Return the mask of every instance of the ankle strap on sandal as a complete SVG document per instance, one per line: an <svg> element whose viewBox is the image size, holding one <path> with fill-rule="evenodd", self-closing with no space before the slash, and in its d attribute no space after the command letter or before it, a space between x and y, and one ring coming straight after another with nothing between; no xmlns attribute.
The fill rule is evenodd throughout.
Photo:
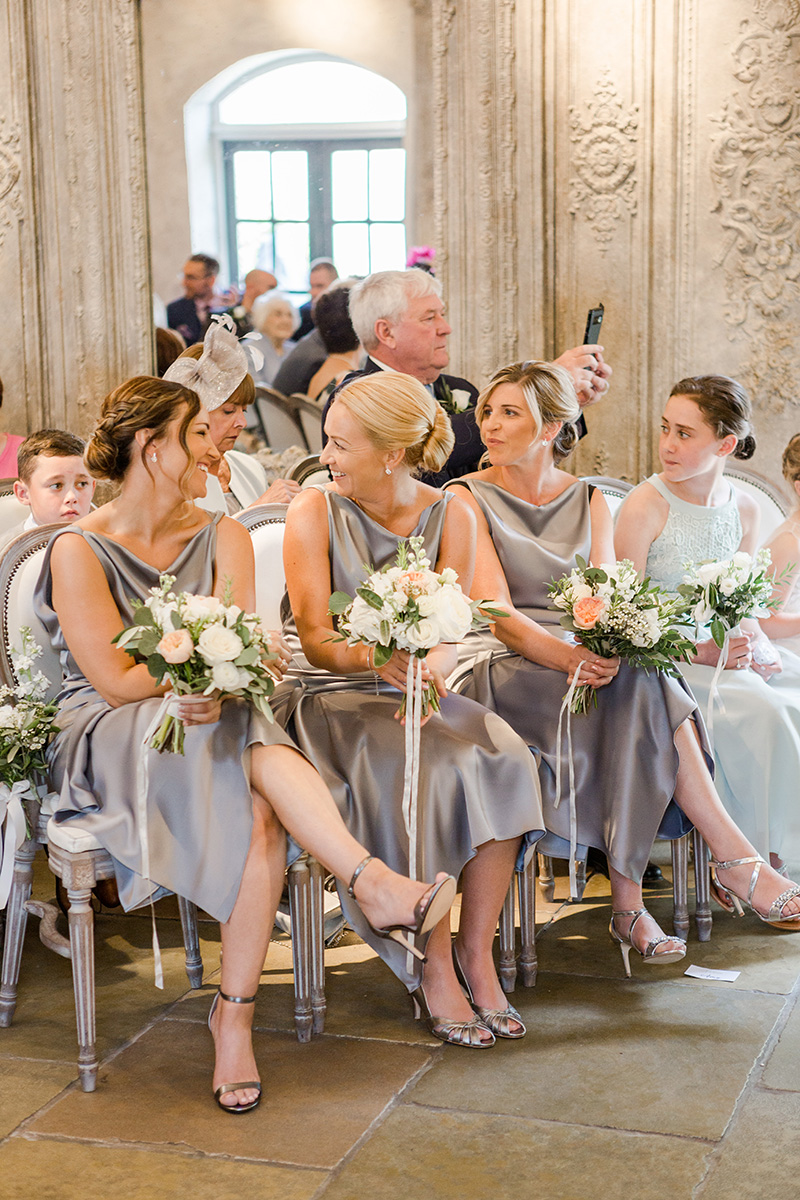
<svg viewBox="0 0 800 1200"><path fill-rule="evenodd" d="M257 993L250 997L243 997L230 995L225 993L220 989L218 991L219 996L225 1001L237 1004L247 1004L254 1003L257 997Z"/></svg>
<svg viewBox="0 0 800 1200"><path fill-rule="evenodd" d="M357 866L354 871L347 888L348 895L352 898L355 898L355 885L360 875L369 863L373 862L373 856L367 855Z"/></svg>
<svg viewBox="0 0 800 1200"><path fill-rule="evenodd" d="M724 860L718 861L712 858L711 865L718 869L730 869L737 866L761 863L765 863L765 860L759 855L732 860Z"/></svg>

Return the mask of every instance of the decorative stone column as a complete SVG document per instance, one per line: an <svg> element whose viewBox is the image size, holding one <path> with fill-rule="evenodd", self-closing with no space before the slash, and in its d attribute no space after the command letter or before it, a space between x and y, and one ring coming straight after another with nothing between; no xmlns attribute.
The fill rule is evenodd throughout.
<svg viewBox="0 0 800 1200"><path fill-rule="evenodd" d="M23 433L47 425L88 434L103 396L124 378L153 368L147 205L137 2L133 0L4 0L0 6L0 289L4 298L0 366L6 396L0 427Z"/></svg>

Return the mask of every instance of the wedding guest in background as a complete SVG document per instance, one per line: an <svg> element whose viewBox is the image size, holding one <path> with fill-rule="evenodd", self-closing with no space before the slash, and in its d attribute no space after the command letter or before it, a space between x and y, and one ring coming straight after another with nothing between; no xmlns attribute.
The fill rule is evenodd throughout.
<svg viewBox="0 0 800 1200"><path fill-rule="evenodd" d="M795 505L789 516L773 533L767 545L771 555L773 573L776 579L775 598L778 602L778 607L774 614L760 620L760 626L781 650L789 650L800 656L800 433L791 438L784 451L782 461L783 475L793 492Z"/></svg>
<svg viewBox="0 0 800 1200"><path fill-rule="evenodd" d="M331 871L347 879L374 926L422 933L445 916L455 892L454 880L441 879L435 888L398 877L349 834L319 776L276 723L265 720L246 700L217 694L180 697L176 714L186 723L186 755L143 748L165 693L146 668L111 642L134 618L133 597L145 601L167 566L179 591L230 599L244 611L254 611L254 554L247 530L226 516L211 517L192 502L204 494L208 472L219 456L210 438L208 416L194 391L151 376L124 382L106 398L86 458L93 475L120 484L116 498L54 536L47 550L35 597L36 607L67 675L59 696L59 732L47 750L52 782L59 794L56 822L73 821L90 832L111 855L121 902L130 911L171 890L195 903L221 923L221 982L208 1019L215 1045L214 1098L224 1111L239 1114L259 1104L261 1089L251 1038L254 1005L286 869L286 829ZM273 635L274 673L282 676L289 654L279 635ZM148 767L144 777L138 773L142 755Z"/></svg>
<svg viewBox="0 0 800 1200"><path fill-rule="evenodd" d="M295 393L307 394L311 379L327 358L327 351L319 330L316 326L300 340L281 365L273 381L273 386L285 396ZM336 290L342 285L337 277L326 290Z"/></svg>
<svg viewBox="0 0 800 1200"><path fill-rule="evenodd" d="M24 440L23 435L16 435L0 432L0 479L12 479L18 476L17 460L18 450ZM3 385L2 378L0 378L0 408L2 408L3 396Z"/></svg>
<svg viewBox="0 0 800 1200"><path fill-rule="evenodd" d="M611 517L604 495L559 466L578 441L575 425L580 410L569 375L554 364L525 362L501 369L479 397L477 417L490 466L447 486L469 502L478 526L478 548L472 595L491 595L509 615L495 621L495 635L472 634L464 648L481 656L459 691L497 711L539 756L545 824L553 834L604 851L609 861L613 909L610 932L622 951L627 975L632 948L648 966L678 961L685 953L685 942L663 933L644 905L640 882L657 832L677 837L687 829L685 817L699 829L717 860L720 891L747 897L751 875L756 878L751 899L758 914L800 930L800 887L786 893L786 882L767 864L754 865L754 849L724 810L713 784L696 720L698 705L683 681L599 656L573 640L552 609L547 584L577 567L577 557L595 565L614 560ZM574 767L575 808L566 795L560 805L556 780L561 747L558 727L562 699L577 670L580 680L597 689L597 706L571 721L572 759L561 766L565 792L571 792Z"/></svg>
<svg viewBox="0 0 800 1200"><path fill-rule="evenodd" d="M444 412L419 382L404 375L383 373L360 378L340 389L327 414L328 441L320 458L333 475L330 486L304 489L288 508L284 546L287 597L284 601L284 633L295 654L291 675L299 684L276 714L323 775L350 830L381 848L388 862L401 872L409 869L409 842L402 814L406 732L396 717L410 656L397 649L385 666L376 666L372 646L337 641L328 605L333 589L353 595L364 580L364 562L379 568L394 561L401 541L414 535L423 538L427 556L437 571L450 566L467 587L474 562L474 519L459 497L443 494L416 479L417 471L437 472L450 452L454 435ZM463 698L448 695L443 681L456 662L456 646L440 644L425 655L423 679L435 682L442 706L421 729L419 784L419 860L428 871L441 870L462 878L461 920L452 958L449 918L436 927L429 941L424 976L398 947L374 937L350 896L341 895L348 922L372 945L411 992L433 1035L447 1042L479 1049L493 1044L496 1036L518 1038L526 1032L518 1013L508 1005L497 978L492 953L496 925L515 863L540 835L542 829L535 764L524 743L491 712ZM456 968L470 987L474 1011L458 983Z"/></svg>
<svg viewBox="0 0 800 1200"><path fill-rule="evenodd" d="M14 494L20 503L30 507L30 515L15 528L7 532L3 539L3 546L21 532L51 523L70 523L89 514L96 484L84 463L85 444L81 439L65 431L47 429L30 434L20 445L18 457L19 478L14 485Z"/></svg>
<svg viewBox="0 0 800 1200"><path fill-rule="evenodd" d="M218 295L214 288L219 270L219 262L208 254L199 253L190 255L184 266L182 275L184 295L167 305L167 325L181 334L188 345L201 340L208 327L211 313L222 309L238 300L238 293L232 290Z"/></svg>
<svg viewBox="0 0 800 1200"><path fill-rule="evenodd" d="M290 336L297 323L297 313L289 299L280 293L274 293L257 301L251 315L253 325L256 332L248 337L245 344L247 350L253 348L259 352L263 360L260 366L252 371L256 384L271 386L277 372L287 356L295 348Z"/></svg>
<svg viewBox="0 0 800 1200"><path fill-rule="evenodd" d="M299 490L299 485L289 479L277 479L268 484L264 469L254 456L234 449L237 439L246 426L248 407L255 401L255 384L248 370L248 358L242 344L222 320L215 319L204 341L188 348L168 370L165 379L180 383L198 394L209 416L211 440L219 452L217 459L210 464L206 493L195 502L208 511L232 514L258 503L288 503Z"/></svg>
<svg viewBox="0 0 800 1200"><path fill-rule="evenodd" d="M155 331L156 347L156 372L159 377L163 377L167 369L180 355L186 347L185 341L181 335L175 331L168 328L156 327Z"/></svg>
<svg viewBox="0 0 800 1200"><path fill-rule="evenodd" d="M343 280L338 286L322 294L318 299L315 310L316 325L327 351L327 358L310 381L308 395L313 399L318 399L331 383L338 383L348 374L359 369L362 357L362 351L349 314L349 298L351 289L358 281L354 278Z"/></svg>
<svg viewBox="0 0 800 1200"><path fill-rule="evenodd" d="M747 461L755 451L751 401L743 386L729 377L710 375L683 379L673 387L663 411L659 447L662 469L628 494L617 517L615 544L618 557L632 559L638 570L671 592L683 581L685 564L727 559L740 550L753 554L759 543L757 503L722 474L729 457ZM800 796L795 782L800 775L800 660L788 651L779 654L753 619L743 620L741 633L730 639L727 661L716 685L721 703L714 707L713 734L716 765L715 782L724 806L761 854L779 869L786 862L800 865ZM707 632L697 641L694 660L680 669L705 714L720 651Z"/></svg>
<svg viewBox="0 0 800 1200"><path fill-rule="evenodd" d="M300 323L292 338L296 342L311 332L316 323L314 309L319 296L339 277L338 271L331 259L324 258L317 258L311 262L309 272L309 283L310 299L300 307Z"/></svg>
<svg viewBox="0 0 800 1200"><path fill-rule="evenodd" d="M438 488L451 479L475 470L483 450L474 415L477 390L469 381L444 373L449 361L447 341L452 330L446 318L441 285L432 275L418 269L373 273L351 290L350 315L356 333L368 357L362 372L397 371L411 375L427 387L447 414L454 431L454 448L446 464L434 475L424 475L425 481ZM611 371L602 358L602 347L578 347L565 353L556 361L570 369L581 402L584 406L598 400L607 388Z"/></svg>

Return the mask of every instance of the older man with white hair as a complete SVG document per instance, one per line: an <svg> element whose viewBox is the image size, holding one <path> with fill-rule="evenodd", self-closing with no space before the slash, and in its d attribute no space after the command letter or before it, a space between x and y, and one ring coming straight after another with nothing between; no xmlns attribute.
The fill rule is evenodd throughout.
<svg viewBox="0 0 800 1200"><path fill-rule="evenodd" d="M436 278L420 269L403 271L385 271L370 275L353 288L350 295L350 315L353 326L368 357L364 371L347 376L345 383L361 374L382 370L406 373L416 378L427 387L447 412L455 434L454 449L443 471L423 478L432 485L440 487L448 480L475 471L483 451L474 412L478 391L468 380L443 373L449 362L447 339L452 331L446 319L441 285ZM602 347L580 346L566 352L555 361L566 368L572 376L582 406L593 403L607 390L610 369L602 360Z"/></svg>

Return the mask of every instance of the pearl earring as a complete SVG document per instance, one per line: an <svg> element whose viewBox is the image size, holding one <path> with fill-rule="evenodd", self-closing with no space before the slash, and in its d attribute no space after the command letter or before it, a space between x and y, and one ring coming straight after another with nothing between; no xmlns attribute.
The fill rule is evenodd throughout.
<svg viewBox="0 0 800 1200"><path fill-rule="evenodd" d="M543 447L545 447L549 444L547 439L543 439L541 444L542 444Z"/></svg>
<svg viewBox="0 0 800 1200"><path fill-rule="evenodd" d="M385 468L385 473L387 476L391 476L392 472L390 468L387 465Z"/></svg>
<svg viewBox="0 0 800 1200"><path fill-rule="evenodd" d="M156 462L157 460L157 455L158 454L154 453L153 454L149 456L149 457L152 462Z"/></svg>

